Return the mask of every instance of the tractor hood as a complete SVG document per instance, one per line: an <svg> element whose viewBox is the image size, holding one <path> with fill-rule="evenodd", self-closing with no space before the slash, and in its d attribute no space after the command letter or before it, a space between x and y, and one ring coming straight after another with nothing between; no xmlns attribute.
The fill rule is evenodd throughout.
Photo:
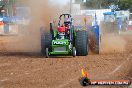
<svg viewBox="0 0 132 88"><path fill-rule="evenodd" d="M62 40L52 40L52 45L55 46L62 46L69 45L69 41L66 39Z"/></svg>
<svg viewBox="0 0 132 88"><path fill-rule="evenodd" d="M52 52L50 52L51 55L60 54L68 54L72 51L69 49L69 41L66 39L62 40L52 40Z"/></svg>

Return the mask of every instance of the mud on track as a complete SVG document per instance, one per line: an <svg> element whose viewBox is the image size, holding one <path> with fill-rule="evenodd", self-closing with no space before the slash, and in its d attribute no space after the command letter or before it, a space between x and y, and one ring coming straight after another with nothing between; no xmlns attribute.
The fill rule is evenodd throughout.
<svg viewBox="0 0 132 88"><path fill-rule="evenodd" d="M79 83L78 79L81 75L81 70L80 72L81 67L82 67L88 71L89 71L90 77L92 79L125 79L132 78L132 40L131 35L129 36L122 36L127 42L126 46L126 50L125 52L117 53L106 54L96 55L89 55L85 57L78 57L74 58L70 57L56 57L47 59L36 53L16 53L2 52L1 50L0 57L0 88L82 88ZM116 86L108 87L102 86L98 88L125 88L125 87L120 86ZM95 87L87 87L90 88L97 88L99 87L97 86Z"/></svg>

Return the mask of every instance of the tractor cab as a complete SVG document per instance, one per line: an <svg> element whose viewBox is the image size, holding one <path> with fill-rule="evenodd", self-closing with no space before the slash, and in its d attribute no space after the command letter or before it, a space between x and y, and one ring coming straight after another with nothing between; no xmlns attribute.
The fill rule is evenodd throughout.
<svg viewBox="0 0 132 88"><path fill-rule="evenodd" d="M116 29L116 25L115 25L117 20L116 17L116 13L114 12L107 12L103 13L104 15L104 24L103 25L104 29L107 29L102 31L106 33L113 33L113 31L117 32L116 31L115 27Z"/></svg>
<svg viewBox="0 0 132 88"><path fill-rule="evenodd" d="M64 39L68 38L69 40L70 36L70 32L72 25L72 18L70 14L63 14L59 17L58 30L58 39Z"/></svg>
<svg viewBox="0 0 132 88"><path fill-rule="evenodd" d="M113 12L105 12L104 15L104 21L107 22L114 22L116 19L116 14Z"/></svg>

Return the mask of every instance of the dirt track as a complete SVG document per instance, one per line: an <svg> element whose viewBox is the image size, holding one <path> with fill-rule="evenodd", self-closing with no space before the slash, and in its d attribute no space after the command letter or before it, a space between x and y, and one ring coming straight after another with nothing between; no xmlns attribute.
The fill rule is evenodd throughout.
<svg viewBox="0 0 132 88"><path fill-rule="evenodd" d="M131 34L130 36L123 36L124 39L127 40L126 49L127 51L121 53L94 55L89 55L85 57L75 57L77 58L67 57L51 58L47 59L43 57L38 54L33 54L7 53L0 53L0 88L81 88L80 83L79 85L78 79L81 75L81 70L82 66L85 70L89 71L90 77L92 79L125 79L132 78L132 38ZM114 86L113 87L105 87L107 88L119 88ZM99 86L95 86L94 88L98 88L98 87ZM99 88L104 88L105 86L101 87L100 86Z"/></svg>

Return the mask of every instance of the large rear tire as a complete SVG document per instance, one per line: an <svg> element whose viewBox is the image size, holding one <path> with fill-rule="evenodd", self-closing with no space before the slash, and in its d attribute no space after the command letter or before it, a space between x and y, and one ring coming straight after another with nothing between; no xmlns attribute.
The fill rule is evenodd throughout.
<svg viewBox="0 0 132 88"><path fill-rule="evenodd" d="M79 56L84 56L88 55L89 48L88 47L88 36L87 31L83 30L84 31L78 31L76 32L75 45L78 57Z"/></svg>
<svg viewBox="0 0 132 88"><path fill-rule="evenodd" d="M52 39L52 37L51 33L45 33L45 48L48 48L50 52L51 49Z"/></svg>
<svg viewBox="0 0 132 88"><path fill-rule="evenodd" d="M42 55L44 55L45 57L46 53L46 49L47 47L49 51L51 51L51 47L52 37L51 33L45 32L44 32L43 28L40 29L41 33L41 51Z"/></svg>
<svg viewBox="0 0 132 88"><path fill-rule="evenodd" d="M45 47L45 36L44 27L42 27L40 28L41 38L41 51L42 55L45 55L46 54Z"/></svg>

